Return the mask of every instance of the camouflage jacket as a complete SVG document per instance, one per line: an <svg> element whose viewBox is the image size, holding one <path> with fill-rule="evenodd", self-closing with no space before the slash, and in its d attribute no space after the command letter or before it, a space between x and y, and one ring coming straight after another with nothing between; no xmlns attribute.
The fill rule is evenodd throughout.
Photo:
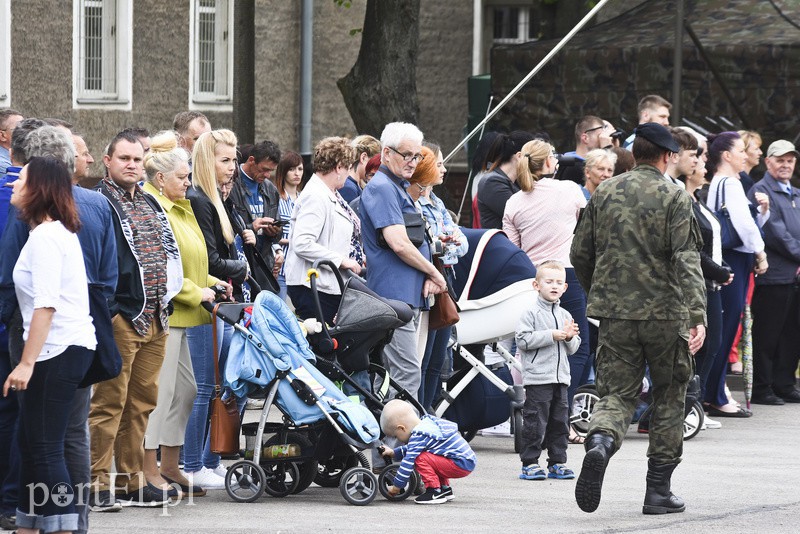
<svg viewBox="0 0 800 534"><path fill-rule="evenodd" d="M683 190L666 180L661 172L651 165L640 165L633 170L601 183L590 199L577 226L571 249L570 257L578 278L588 296L587 314L592 317L634 320L663 320L690 319L690 325L706 324L705 311L705 288L698 249L702 241L689 196Z"/></svg>

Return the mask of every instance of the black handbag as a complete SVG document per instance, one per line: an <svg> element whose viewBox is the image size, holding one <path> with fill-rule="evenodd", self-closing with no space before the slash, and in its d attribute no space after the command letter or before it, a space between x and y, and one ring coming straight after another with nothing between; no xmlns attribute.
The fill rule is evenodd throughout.
<svg viewBox="0 0 800 534"><path fill-rule="evenodd" d="M721 228L721 244L723 249L732 249L741 246L743 243L732 223L729 213L726 206L724 186L725 182L728 178L724 178L719 184L716 197L716 203L717 209L714 213L718 220ZM720 200L720 192L721 194L721 203Z"/></svg>
<svg viewBox="0 0 800 534"><path fill-rule="evenodd" d="M413 213L403 213L404 225L409 239L416 248L420 247L423 243L425 239L425 223L422 216L418 211ZM380 247L388 249L389 247L383 235L383 228L377 234L377 242Z"/></svg>
<svg viewBox="0 0 800 534"><path fill-rule="evenodd" d="M88 289L90 314L93 321L97 343L92 362L79 386L83 388L96 383L115 378L120 374L122 365L122 359L114 338L112 322L107 300L103 292L103 286L99 284L89 284Z"/></svg>

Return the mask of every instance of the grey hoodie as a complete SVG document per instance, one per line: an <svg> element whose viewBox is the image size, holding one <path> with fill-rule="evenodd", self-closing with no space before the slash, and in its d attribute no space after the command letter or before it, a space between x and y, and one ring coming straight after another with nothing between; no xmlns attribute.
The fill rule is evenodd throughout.
<svg viewBox="0 0 800 534"><path fill-rule="evenodd" d="M581 341L579 336L575 336L569 341L554 342L551 330L561 330L572 317L570 313L560 307L560 301L550 303L537 294L535 304L523 314L516 331L516 342L520 352L523 369L523 386L561 383L566 385L570 385L570 370L567 356L577 352Z"/></svg>

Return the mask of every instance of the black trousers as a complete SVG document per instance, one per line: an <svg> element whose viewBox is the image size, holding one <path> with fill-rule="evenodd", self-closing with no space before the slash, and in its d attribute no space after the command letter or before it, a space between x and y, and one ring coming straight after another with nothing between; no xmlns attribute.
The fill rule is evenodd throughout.
<svg viewBox="0 0 800 534"><path fill-rule="evenodd" d="M751 306L753 321L752 331L753 345L753 397L762 397L772 392L780 396L790 393L796 386L795 373L798 367L798 359L800 355L800 298L794 286L790 285L757 285L754 290Z"/></svg>
<svg viewBox="0 0 800 534"><path fill-rule="evenodd" d="M569 432L568 395L568 386L563 384L525 385L526 400L523 409L522 446L520 457L523 465L537 464L543 448L548 450L548 466L565 463Z"/></svg>

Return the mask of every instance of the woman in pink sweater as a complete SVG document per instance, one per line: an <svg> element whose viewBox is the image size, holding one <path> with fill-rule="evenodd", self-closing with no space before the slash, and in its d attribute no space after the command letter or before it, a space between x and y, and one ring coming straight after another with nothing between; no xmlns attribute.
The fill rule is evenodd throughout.
<svg viewBox="0 0 800 534"><path fill-rule="evenodd" d="M581 209L585 207L586 201L579 185L570 181L559 181L552 179L558 163L553 148L548 142L538 139L529 142L522 147L517 173L517 182L521 190L513 195L506 204L503 219L503 230L512 242L524 250L535 266L546 260L557 260L566 266L567 289L561 299L561 306L572 315L581 332L589 332L586 311L586 295L577 278L570 262L569 254L574 230ZM569 356L571 383L568 391L570 402L578 386L587 382L592 367L589 348L589 336L583 336L578 352ZM570 442L581 443L581 438L571 432Z"/></svg>

